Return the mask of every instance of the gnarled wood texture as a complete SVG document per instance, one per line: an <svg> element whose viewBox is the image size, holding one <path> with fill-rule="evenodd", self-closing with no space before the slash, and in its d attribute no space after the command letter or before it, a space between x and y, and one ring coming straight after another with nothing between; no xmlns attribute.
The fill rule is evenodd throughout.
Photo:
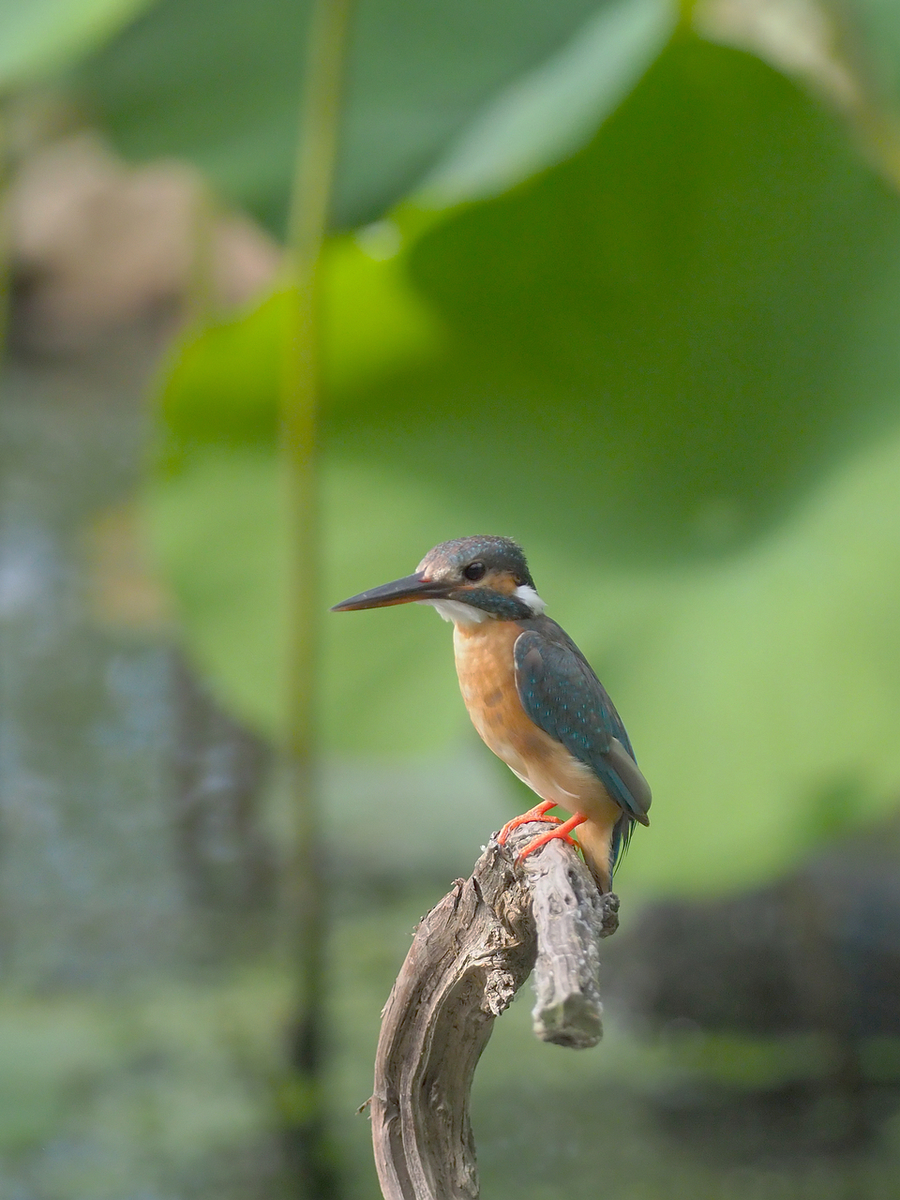
<svg viewBox="0 0 900 1200"><path fill-rule="evenodd" d="M503 849L492 839L467 881L460 880L418 926L411 947L385 1007L375 1066L375 1091L370 1103L376 1166L385 1200L474 1200L479 1195L475 1150L469 1115L469 1097L475 1068L491 1033L494 1019L505 1010L534 967L537 1002L533 1011L535 1034L544 1040L579 1049L595 1045L602 1035L599 983L599 940L616 930L618 901L614 894L600 895L590 874L572 847L555 840L527 859L520 870L513 866L515 855L547 826L529 822L513 830Z"/></svg>

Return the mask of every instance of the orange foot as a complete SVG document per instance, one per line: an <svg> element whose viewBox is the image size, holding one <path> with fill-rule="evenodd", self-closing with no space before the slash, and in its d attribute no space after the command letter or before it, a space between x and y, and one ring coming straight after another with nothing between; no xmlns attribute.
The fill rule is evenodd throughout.
<svg viewBox="0 0 900 1200"><path fill-rule="evenodd" d="M564 822L560 818L547 815L549 809L555 806L554 801L543 801L527 812L507 822L498 834L496 840L498 844L503 845L512 830L522 824L532 821L540 821L552 824L558 827L532 841L516 858L517 864L549 840L561 838L577 849L578 845L577 841L569 836L569 832L586 819L583 815L577 814Z"/></svg>
<svg viewBox="0 0 900 1200"><path fill-rule="evenodd" d="M555 806L554 801L543 801L523 814L507 822L502 828L495 839L499 845L503 845L512 830L522 824L532 821L541 821L558 825L563 823L560 818L546 815L551 807Z"/></svg>
<svg viewBox="0 0 900 1200"><path fill-rule="evenodd" d="M517 857L516 864L521 864L523 860L548 842L555 839L561 839L578 848L578 843L569 835L571 831L587 820L586 815L579 813L575 813L565 821L559 823L557 828L551 830L541 835L526 846Z"/></svg>

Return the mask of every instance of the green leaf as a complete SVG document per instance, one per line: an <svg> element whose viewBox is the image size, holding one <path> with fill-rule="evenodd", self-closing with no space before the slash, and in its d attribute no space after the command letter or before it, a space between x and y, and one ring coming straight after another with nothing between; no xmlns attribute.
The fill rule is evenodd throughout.
<svg viewBox="0 0 900 1200"><path fill-rule="evenodd" d="M900 322L898 199L855 157L838 123L797 89L753 57L688 39L671 46L589 147L570 161L499 198L474 205L431 227L411 249L411 279L464 341L472 379L453 402L456 423L444 434L444 445L459 460L464 448L445 440L479 429L464 451L486 500L503 508L521 493L521 477L540 479L546 524L571 541L587 534L590 553L641 562L720 552L744 545L780 517L847 439L897 411L896 328ZM413 443L428 437L420 389L393 401L394 419ZM572 495L588 511L603 514L603 532L570 519ZM510 421L515 396L529 419Z"/></svg>
<svg viewBox="0 0 900 1200"><path fill-rule="evenodd" d="M289 306L285 293L276 292L253 309L188 336L173 352L163 374L165 380L161 412L164 435L160 467L178 474L200 446L275 447L277 433L280 347ZM334 237L324 249L323 318L324 326L323 365L324 384L334 396L344 395L433 360L447 345L443 324L410 286L400 260L394 255L401 235L395 226L383 222L384 228L369 227L363 237Z"/></svg>
<svg viewBox="0 0 900 1200"><path fill-rule="evenodd" d="M85 99L127 155L140 158L174 154L192 159L207 171L229 199L245 205L276 229L282 229L295 153L304 38L309 8L308 0L164 0L90 62L77 80ZM491 0L436 0L411 6L407 0L361 0L356 9L347 107L335 206L336 223L345 226L372 220L411 189L496 92L555 53L597 9L596 0Z"/></svg>
<svg viewBox="0 0 900 1200"><path fill-rule="evenodd" d="M900 7L892 0L842 0L841 6L833 5L837 10L838 27L845 36L846 47L857 65L870 77L881 97L896 109L900 100Z"/></svg>
<svg viewBox="0 0 900 1200"><path fill-rule="evenodd" d="M644 624L616 643L616 654L625 660L622 700L647 775L657 786L652 829L637 844L627 877L673 891L736 888L788 868L811 845L895 809L900 762L895 716L900 699L900 631L895 616L900 599L900 436L896 434L852 459L839 473L822 484L790 521L743 557L692 577L673 574L636 587L632 581L614 583L607 594L617 594L621 622L631 610L646 611ZM839 822L824 811L837 794L844 804Z"/></svg>
<svg viewBox="0 0 900 1200"><path fill-rule="evenodd" d="M160 477L149 491L147 509L150 522L151 541L176 600L190 652L224 702L250 724L277 738L282 728L281 709L285 684L283 668L287 623L285 523L280 502L277 463L271 451L232 447L196 451L189 470Z"/></svg>
<svg viewBox="0 0 900 1200"><path fill-rule="evenodd" d="M279 467L273 453L225 445L196 449L180 473L159 475L148 490L146 506L150 539L178 606L187 647L221 700L250 724L276 739L281 732L287 621L285 520L281 502ZM386 626L364 613L359 621L326 620L326 735L331 745L371 752L423 750L440 746L452 732L464 728L465 714L459 705L449 641L440 637L431 612L417 610L409 621ZM327 462L325 489L327 563L322 607L356 591L360 578L378 579L381 574L403 574L410 569L404 549L434 543L436 527L450 532L440 501L373 464Z"/></svg>
<svg viewBox="0 0 900 1200"><path fill-rule="evenodd" d="M506 194L432 219L419 231L407 213L407 238L393 258L370 259L363 241L345 240L327 269L343 282L331 290L329 345L361 354L353 368L334 369L324 431L325 604L407 572L433 543L465 533L492 532L515 535L526 545L541 593L593 662L620 708L655 793L652 829L638 831L624 870L634 884L670 891L736 887L783 870L803 848L892 806L900 773L894 715L900 706L900 436L897 431L900 390L900 201L852 154L835 120L784 79L749 56L687 38L674 42L592 143L573 158ZM276 729L284 613L277 470L272 440L224 437L214 403L230 370L263 378L267 351L250 318L208 336L222 339L207 366L186 349L180 379L192 381L166 409L177 453L155 482L152 511L157 546L180 598L188 642L234 708L263 727ZM470 733L457 691L449 635L428 609L413 608L330 616L326 627L325 731L333 749L423 752ZM390 353L363 337L367 311Z"/></svg>
<svg viewBox="0 0 900 1200"><path fill-rule="evenodd" d="M7 90L27 84L48 75L101 44L132 18L150 0L1 0L0 5L0 89Z"/></svg>
<svg viewBox="0 0 900 1200"><path fill-rule="evenodd" d="M503 90L472 123L422 184L422 201L441 206L497 194L578 151L625 96L661 50L674 29L677 10L668 0L614 0L603 6L567 44L544 63Z"/></svg>

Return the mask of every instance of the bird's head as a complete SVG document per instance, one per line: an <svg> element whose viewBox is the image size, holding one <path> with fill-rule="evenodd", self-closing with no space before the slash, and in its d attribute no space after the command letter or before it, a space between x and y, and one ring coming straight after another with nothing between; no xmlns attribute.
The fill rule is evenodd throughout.
<svg viewBox="0 0 900 1200"><path fill-rule="evenodd" d="M478 622L489 619L512 620L534 617L543 612L545 605L537 593L522 548L511 539L492 536L475 536L444 542L433 548L420 562L414 574L359 594L334 606L332 611L349 611L414 602L432 604L445 619L461 624Z"/></svg>

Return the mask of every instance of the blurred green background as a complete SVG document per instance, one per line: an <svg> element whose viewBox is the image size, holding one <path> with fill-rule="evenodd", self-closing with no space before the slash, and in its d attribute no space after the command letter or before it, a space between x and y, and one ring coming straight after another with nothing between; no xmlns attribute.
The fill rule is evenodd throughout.
<svg viewBox="0 0 900 1200"><path fill-rule="evenodd" d="M617 877L624 926L606 953L607 1037L598 1050L578 1055L532 1042L524 997L499 1023L476 1080L474 1119L486 1198L894 1197L900 1155L900 8L884 0L556 0L357 0L350 17L329 234L320 254L320 562L311 564L323 605L410 571L435 542L480 531L520 539L550 610L585 650L621 710L655 795L652 829L639 831ZM194 1200L305 1196L289 1135L307 1105L287 1050L296 990L291 880L298 820L277 762L285 725L294 602L279 430L287 299L282 255L292 205L312 4L297 0L4 0L0 6L6 322L0 424L3 474L0 522L0 1195L15 1200ZM330 1196L377 1196L364 1117L379 1015L414 925L526 795L471 731L458 694L447 629L420 608L323 618L320 674L323 856L328 886L325 1070Z"/></svg>

